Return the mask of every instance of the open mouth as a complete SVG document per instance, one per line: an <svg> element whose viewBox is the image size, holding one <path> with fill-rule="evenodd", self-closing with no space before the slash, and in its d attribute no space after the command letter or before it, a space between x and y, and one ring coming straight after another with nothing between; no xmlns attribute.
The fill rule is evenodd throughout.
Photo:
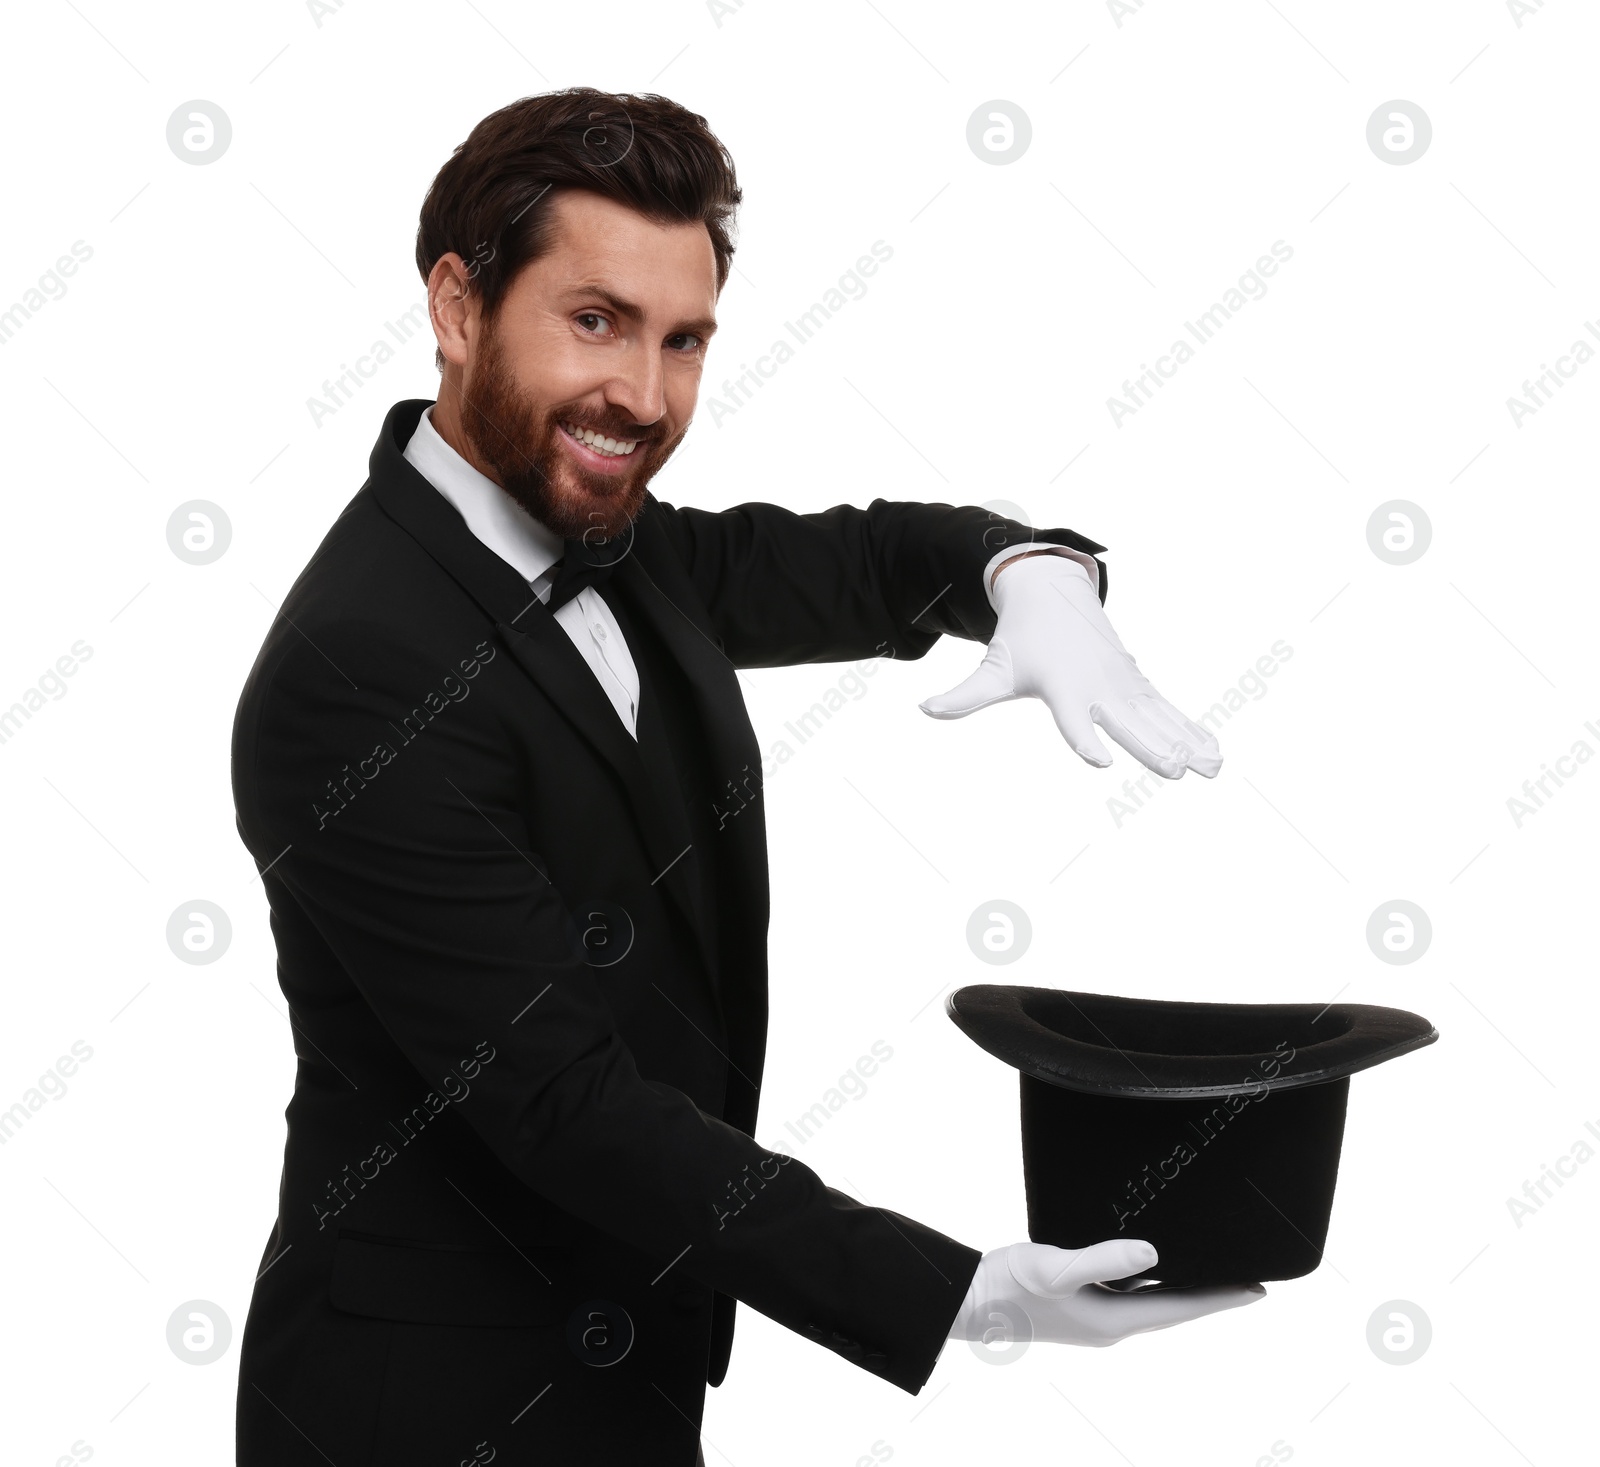
<svg viewBox="0 0 1600 1467"><path fill-rule="evenodd" d="M641 440L616 438L563 421L559 426L566 435L602 457L611 458L629 456Z"/></svg>

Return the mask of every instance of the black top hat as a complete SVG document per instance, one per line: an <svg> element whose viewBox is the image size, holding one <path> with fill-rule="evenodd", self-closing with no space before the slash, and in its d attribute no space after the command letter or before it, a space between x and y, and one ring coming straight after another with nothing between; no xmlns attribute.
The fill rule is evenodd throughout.
<svg viewBox="0 0 1600 1467"><path fill-rule="evenodd" d="M1158 1249L1158 1263L1124 1287L1237 1284L1299 1277L1317 1268L1325 1242L1338 1168L1350 1075L1436 1041L1438 1033L1426 1019L1404 1010L1357 1004L1243 1004L1160 1001L1028 987L977 985L956 990L946 1001L948 1015L979 1046L1019 1070L1029 1234L1033 1240L1077 1249L1116 1236L1144 1238Z"/></svg>

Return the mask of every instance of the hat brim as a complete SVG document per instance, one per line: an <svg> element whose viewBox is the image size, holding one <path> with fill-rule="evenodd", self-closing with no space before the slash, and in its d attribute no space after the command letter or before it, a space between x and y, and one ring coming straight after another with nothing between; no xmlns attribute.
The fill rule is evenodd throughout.
<svg viewBox="0 0 1600 1467"><path fill-rule="evenodd" d="M1153 1000L1025 986L973 985L954 991L945 1002L949 1017L980 1047L1023 1073L1053 1085L1086 1093L1133 1098L1180 1099L1291 1089L1335 1081L1437 1041L1437 1030L1424 1017L1401 1009L1359 1004L1249 1004Z"/></svg>

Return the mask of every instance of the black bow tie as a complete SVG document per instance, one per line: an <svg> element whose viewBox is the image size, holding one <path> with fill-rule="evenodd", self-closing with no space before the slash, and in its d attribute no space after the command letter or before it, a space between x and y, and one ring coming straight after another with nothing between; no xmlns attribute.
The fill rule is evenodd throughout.
<svg viewBox="0 0 1600 1467"><path fill-rule="evenodd" d="M546 604L551 612L576 597L585 587L601 587L632 548L631 527L621 535L606 541L566 540L563 556L552 568L554 576L551 593Z"/></svg>

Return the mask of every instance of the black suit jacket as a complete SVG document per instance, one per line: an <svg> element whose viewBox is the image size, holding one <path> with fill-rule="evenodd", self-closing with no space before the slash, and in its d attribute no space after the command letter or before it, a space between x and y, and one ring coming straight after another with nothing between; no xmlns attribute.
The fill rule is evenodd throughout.
<svg viewBox="0 0 1600 1467"><path fill-rule="evenodd" d="M979 576L994 551L1034 533L980 509L882 501L803 515L760 502L714 513L646 501L627 554L604 591L655 639L654 679L668 678L700 735L695 754L723 801L690 819L628 732L554 616L402 456L426 401L392 408L370 460L370 474L290 591L251 671L236 712L232 769L239 832L262 870L298 1059L278 1206L241 1344L238 1461L431 1462L556 1459L576 1449L645 1461L692 1460L705 1386L724 1377L737 1299L912 1393L927 1379L981 1254L907 1217L857 1202L753 1140L765 1048L767 880L759 753L734 668L924 654L941 633L985 642L995 625ZM1095 553L1103 547L1058 528L1036 534ZM700 882L715 885L715 930L708 930Z"/></svg>

